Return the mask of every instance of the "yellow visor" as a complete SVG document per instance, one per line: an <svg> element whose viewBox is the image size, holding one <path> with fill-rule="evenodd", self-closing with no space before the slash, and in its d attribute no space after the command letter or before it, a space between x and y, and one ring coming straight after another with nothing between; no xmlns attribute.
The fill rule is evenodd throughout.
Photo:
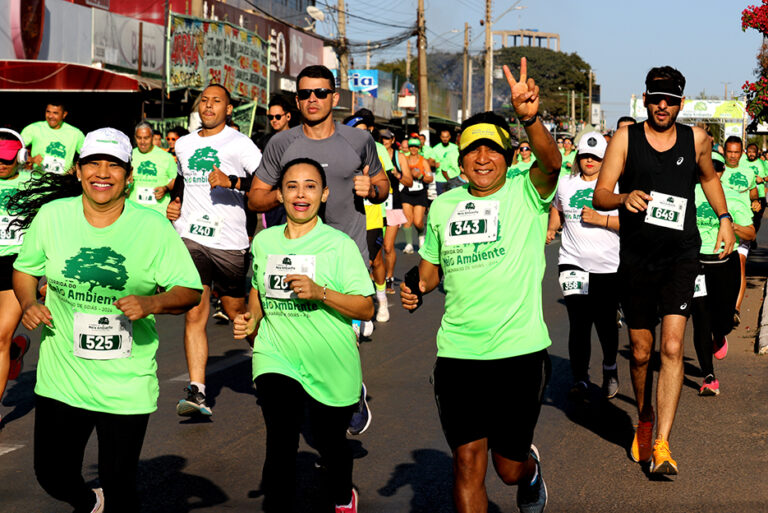
<svg viewBox="0 0 768 513"><path fill-rule="evenodd" d="M503 149L506 150L511 148L510 137L509 133L499 126L489 123L481 123L467 127L461 134L460 141L460 152L477 141L485 139L494 143Z"/></svg>

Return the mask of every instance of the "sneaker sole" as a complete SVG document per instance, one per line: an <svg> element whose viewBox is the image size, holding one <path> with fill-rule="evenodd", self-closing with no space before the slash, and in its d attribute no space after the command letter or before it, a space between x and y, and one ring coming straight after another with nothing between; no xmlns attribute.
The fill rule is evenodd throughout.
<svg viewBox="0 0 768 513"><path fill-rule="evenodd" d="M192 416L198 414L204 416L212 416L212 410L209 408L201 406L183 399L179 401L176 408L178 416Z"/></svg>
<svg viewBox="0 0 768 513"><path fill-rule="evenodd" d="M358 436L364 433L369 427L371 423L372 419L372 414L371 410L368 405L365 395L367 395L367 387L365 390L365 394L363 398L363 403L364 401L365 408L368 412L368 417L366 423L363 427L359 432L355 433L347 429L347 433L351 436Z"/></svg>
<svg viewBox="0 0 768 513"><path fill-rule="evenodd" d="M715 390L708 388L707 388L700 390L699 395L699 396L706 397L716 396L720 394L719 389Z"/></svg>
<svg viewBox="0 0 768 513"><path fill-rule="evenodd" d="M669 462L665 461L657 467L652 464L651 473L655 474L664 475L677 475L678 471L676 467Z"/></svg>

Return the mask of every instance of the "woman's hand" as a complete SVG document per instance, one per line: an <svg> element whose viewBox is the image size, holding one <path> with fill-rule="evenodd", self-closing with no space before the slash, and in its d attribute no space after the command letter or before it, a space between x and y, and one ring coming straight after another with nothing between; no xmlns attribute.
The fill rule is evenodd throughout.
<svg viewBox="0 0 768 513"><path fill-rule="evenodd" d="M257 330L257 321L250 312L245 312L247 313L237 315L233 322L233 331L234 339L239 340L245 339L254 334Z"/></svg>
<svg viewBox="0 0 768 513"><path fill-rule="evenodd" d="M22 323L27 330L34 330L42 323L49 327L53 327L52 320L52 316L50 311L46 306L35 301L35 302L23 310Z"/></svg>
<svg viewBox="0 0 768 513"><path fill-rule="evenodd" d="M123 312L132 322L146 317L154 312L154 296L146 296L130 295L117 300L113 305Z"/></svg>
<svg viewBox="0 0 768 513"><path fill-rule="evenodd" d="M320 287L306 275L294 274L287 274L285 280L299 299L314 300L322 300L322 287Z"/></svg>

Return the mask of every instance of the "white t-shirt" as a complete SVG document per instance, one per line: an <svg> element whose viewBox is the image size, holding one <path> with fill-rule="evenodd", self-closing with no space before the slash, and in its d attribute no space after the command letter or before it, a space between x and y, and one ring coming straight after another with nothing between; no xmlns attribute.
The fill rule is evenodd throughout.
<svg viewBox="0 0 768 513"><path fill-rule="evenodd" d="M249 244L246 223L246 199L243 191L217 186L212 190L207 178L215 165L226 175L235 175L242 178L252 175L261 162L261 153L248 136L226 126L223 131L213 136L203 137L197 132L182 137L177 141L175 149L179 165L179 172L185 181L181 215L174 225L181 238L188 238L213 249L234 250L248 249Z"/></svg>
<svg viewBox="0 0 768 513"><path fill-rule="evenodd" d="M564 221L559 259L559 264L577 265L585 271L595 273L612 273L617 271L619 264L619 251L620 245L618 232L602 227L582 222L581 213L584 206L593 207L592 200L597 180L585 181L579 176L565 175L560 178L553 205L557 210L563 213ZM602 215L618 216L617 210L607 211L598 211ZM614 191L618 192L618 184Z"/></svg>

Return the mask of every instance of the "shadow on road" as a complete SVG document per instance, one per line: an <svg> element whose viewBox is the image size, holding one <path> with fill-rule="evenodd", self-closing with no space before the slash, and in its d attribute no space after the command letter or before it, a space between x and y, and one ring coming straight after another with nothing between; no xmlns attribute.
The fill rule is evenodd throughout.
<svg viewBox="0 0 768 513"><path fill-rule="evenodd" d="M36 370L29 370L31 371L22 372L10 388L7 389L2 401L3 406L14 408L7 414L3 416L2 421L0 421L0 430L7 424L23 417L31 411L34 407L34 389L36 382Z"/></svg>
<svg viewBox="0 0 768 513"><path fill-rule="evenodd" d="M246 358L241 361L221 371L213 373L208 375L206 381L206 397L211 407L215 406L216 397L220 394L222 388L226 387L237 393L249 395L256 397L255 389L252 378L252 363L251 359ZM207 365L210 369L218 362L230 358L246 354L246 350L242 349L231 349L221 356L215 356L209 357Z"/></svg>
<svg viewBox="0 0 768 513"><path fill-rule="evenodd" d="M451 455L435 449L419 449L412 452L413 463L401 463L396 466L386 485L377 491L382 497L393 497L402 487L411 487L413 494L410 506L410 513L450 512L455 511L452 499L452 488L453 476ZM489 501L488 513L501 513L499 507Z"/></svg>

